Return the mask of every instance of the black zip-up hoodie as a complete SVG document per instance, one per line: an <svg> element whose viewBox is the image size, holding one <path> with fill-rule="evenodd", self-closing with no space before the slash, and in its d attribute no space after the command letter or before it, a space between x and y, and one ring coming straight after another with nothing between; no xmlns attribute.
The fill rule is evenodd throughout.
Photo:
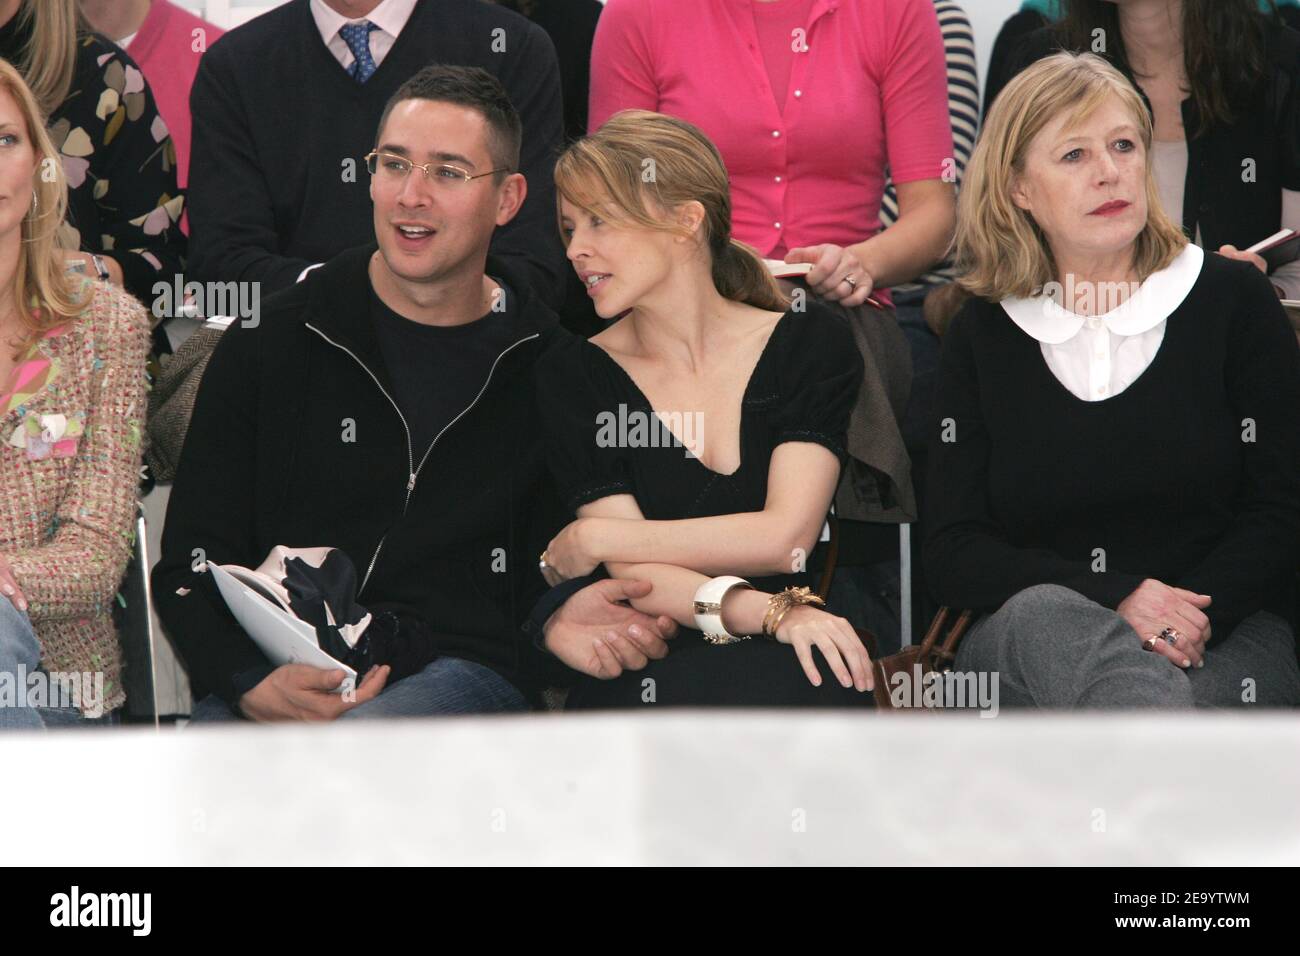
<svg viewBox="0 0 1300 956"><path fill-rule="evenodd" d="M533 366L540 353L568 334L508 265L489 257L487 271L508 283L507 320L517 332L497 359L479 396L425 449L412 449L396 404L370 314L368 264L375 245L347 251L263 304L257 326L230 325L205 370L169 504L160 559L151 576L156 608L187 665L196 697L213 692L232 704L272 669L229 612L209 574L192 569L204 560L256 567L276 545L342 548L357 568L361 606L401 605L424 617L434 630L437 652L488 665L531 697L548 666L519 628L546 587L538 571L538 555L566 519L546 469L534 399Z"/></svg>

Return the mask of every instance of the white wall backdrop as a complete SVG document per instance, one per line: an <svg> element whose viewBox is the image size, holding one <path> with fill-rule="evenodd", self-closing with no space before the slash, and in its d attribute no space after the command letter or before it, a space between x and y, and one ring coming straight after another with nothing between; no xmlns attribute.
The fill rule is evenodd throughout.
<svg viewBox="0 0 1300 956"><path fill-rule="evenodd" d="M997 33L1002 23L1020 7L1020 0L960 0L971 22L975 35L980 74L982 84L989 53ZM195 11L220 26L228 27L239 24L264 11L280 4L283 0L172 0L180 5Z"/></svg>

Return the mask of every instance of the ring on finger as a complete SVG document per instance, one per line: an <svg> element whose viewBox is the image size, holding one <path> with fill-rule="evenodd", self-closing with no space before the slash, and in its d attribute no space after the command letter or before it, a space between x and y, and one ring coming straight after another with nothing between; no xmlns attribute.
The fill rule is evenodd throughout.
<svg viewBox="0 0 1300 956"><path fill-rule="evenodd" d="M550 566L547 561L547 550L544 550L539 557L539 571L544 572L550 568Z"/></svg>
<svg viewBox="0 0 1300 956"><path fill-rule="evenodd" d="M1152 635L1142 642L1142 646L1145 651L1153 651L1155 647L1156 642L1159 638L1157 635Z"/></svg>
<svg viewBox="0 0 1300 956"><path fill-rule="evenodd" d="M1167 626L1160 632L1159 637L1167 641L1171 646L1176 644L1181 636L1177 630L1172 627Z"/></svg>
<svg viewBox="0 0 1300 956"><path fill-rule="evenodd" d="M857 283L855 279L851 276L847 276L841 281L846 282L850 285L852 289L856 290Z"/></svg>

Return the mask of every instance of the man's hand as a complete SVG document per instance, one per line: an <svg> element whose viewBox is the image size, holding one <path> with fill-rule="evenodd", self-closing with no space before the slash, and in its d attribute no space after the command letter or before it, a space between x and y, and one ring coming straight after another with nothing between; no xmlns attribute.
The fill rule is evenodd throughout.
<svg viewBox="0 0 1300 956"><path fill-rule="evenodd" d="M1156 638L1152 650L1164 656L1178 667L1202 667L1205 644L1211 637L1211 624L1202 609L1210 605L1211 597L1168 585L1156 579L1146 579L1115 609L1131 626L1141 641ZM1172 645L1159 636L1166 626L1178 631L1178 637Z"/></svg>
<svg viewBox="0 0 1300 956"><path fill-rule="evenodd" d="M648 595L652 589L650 582L607 579L590 585L570 597L544 624L544 639L547 649L571 668L593 677L611 679L619 676L624 669L640 670L652 659L661 659L668 654L667 640L676 635L677 623L664 615L654 619L621 602Z"/></svg>
<svg viewBox="0 0 1300 956"><path fill-rule="evenodd" d="M353 694L335 693L346 676L342 670L326 670L303 664L287 664L279 667L239 699L239 707L249 719L260 722L294 720L333 720L346 711L376 697L383 688L391 669L387 665L371 668Z"/></svg>

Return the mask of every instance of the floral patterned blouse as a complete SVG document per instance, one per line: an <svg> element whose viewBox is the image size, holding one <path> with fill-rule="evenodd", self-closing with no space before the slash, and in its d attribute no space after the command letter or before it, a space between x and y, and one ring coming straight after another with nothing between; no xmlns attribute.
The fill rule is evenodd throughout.
<svg viewBox="0 0 1300 956"><path fill-rule="evenodd" d="M112 256L122 266L125 288L144 303L152 302L155 281L171 282L182 272L187 241L179 226L185 200L177 185L175 148L142 73L124 51L97 33L77 37L78 59L70 95L50 116L48 126L55 147L59 152L69 185L69 211L62 240L63 247ZM29 32L17 14L0 28L0 57L17 63Z"/></svg>

